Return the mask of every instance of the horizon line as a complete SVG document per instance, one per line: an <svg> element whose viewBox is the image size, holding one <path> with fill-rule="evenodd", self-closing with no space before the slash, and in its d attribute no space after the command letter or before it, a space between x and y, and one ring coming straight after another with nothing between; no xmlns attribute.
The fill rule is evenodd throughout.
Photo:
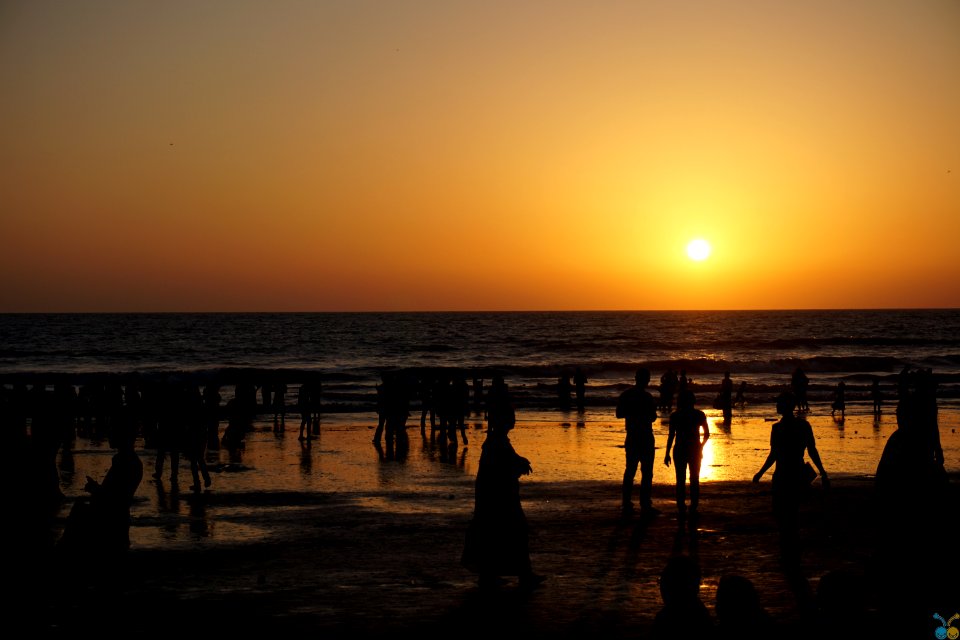
<svg viewBox="0 0 960 640"><path fill-rule="evenodd" d="M311 310L116 310L78 311L65 310L51 311L0 311L0 315L148 315L181 314L212 315L245 314L250 315L261 314L265 315L348 314L491 314L503 313L507 314L562 313L732 313L755 312L823 312L854 311L955 311L960 310L960 306L950 307L791 307L778 308L666 309L475 309L401 309L389 310L367 309Z"/></svg>

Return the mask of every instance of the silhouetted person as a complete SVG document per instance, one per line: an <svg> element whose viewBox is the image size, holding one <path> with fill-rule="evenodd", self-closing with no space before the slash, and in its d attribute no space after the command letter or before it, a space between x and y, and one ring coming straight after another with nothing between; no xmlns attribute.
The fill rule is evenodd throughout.
<svg viewBox="0 0 960 640"><path fill-rule="evenodd" d="M426 434L426 424L428 416L431 426L431 435L436 431L436 408L434 395L436 390L434 377L429 374L425 374L419 378L419 396L421 408L420 424L421 430L421 436L425 438Z"/></svg>
<svg viewBox="0 0 960 640"><path fill-rule="evenodd" d="M747 385L746 381L741 381L736 394L735 400L735 404L742 409L746 405L745 393Z"/></svg>
<svg viewBox="0 0 960 640"><path fill-rule="evenodd" d="M167 383L160 388L161 395L155 443L156 451L155 470L153 476L156 480L162 479L165 459L168 455L170 459L170 482L174 485L178 484L180 452L183 446L183 419L181 413L183 405L182 391L179 383Z"/></svg>
<svg viewBox="0 0 960 640"><path fill-rule="evenodd" d="M322 380L318 374L311 382L309 386L309 401L311 416L311 427L313 435L319 436L320 432L320 426L322 406L322 399L323 391Z"/></svg>
<svg viewBox="0 0 960 640"><path fill-rule="evenodd" d="M273 390L273 404L274 422L280 421L280 430L283 430L285 421L286 403L287 384L282 380L278 380L274 385Z"/></svg>
<svg viewBox="0 0 960 640"><path fill-rule="evenodd" d="M478 415L483 412L483 403L484 389L483 378L478 376L474 376L472 383L473 409L474 413Z"/></svg>
<svg viewBox="0 0 960 640"><path fill-rule="evenodd" d="M695 638L713 638L714 626L709 611L700 598L701 571L697 562L688 556L675 556L669 559L659 579L659 587L664 607L656 614L650 636L655 640L689 640Z"/></svg>
<svg viewBox="0 0 960 640"><path fill-rule="evenodd" d="M671 463L671 445L673 445L673 460L676 477L676 498L678 514L681 521L685 519L687 511L685 489L687 472L689 468L690 492L690 513L696 513L699 502L699 479L702 456L702 447L710 437L708 420L704 412L695 408L695 396L690 390L679 393L677 404L679 408L670 415L669 428L664 464L669 467Z"/></svg>
<svg viewBox="0 0 960 640"><path fill-rule="evenodd" d="M79 499L74 505L68 517L60 544L62 550L75 554L88 555L94 560L100 554L122 552L129 547L130 506L143 477L143 466L134 448L136 433L128 429L117 431L111 439L111 444L117 451L102 482L98 482L88 476L85 489L90 495L89 500Z"/></svg>
<svg viewBox="0 0 960 640"><path fill-rule="evenodd" d="M725 421L729 421L732 417L733 395L733 383L730 377L729 371L724 373L721 385L719 399L720 408Z"/></svg>
<svg viewBox="0 0 960 640"><path fill-rule="evenodd" d="M451 391L452 395L451 401L452 417L453 421L449 438L452 443L456 444L456 431L459 431L463 445L469 444L465 428L467 415L469 414L470 394L470 389L463 373L458 373L454 375Z"/></svg>
<svg viewBox="0 0 960 640"><path fill-rule="evenodd" d="M201 476L205 487L211 486L211 480L205 459L208 440L207 424L205 420L203 398L197 386L192 385L186 392L183 416L185 423L184 453L189 461L193 485L189 488L195 492L201 492Z"/></svg>
<svg viewBox="0 0 960 640"><path fill-rule="evenodd" d="M799 536L799 507L809 488L804 453L808 454L819 472L824 488L829 488L829 480L820 458L811 425L808 421L795 415L793 411L797 401L792 393L784 392L777 399L777 410L782 418L772 426L770 440L770 451L762 466L753 478L753 482L759 482L764 473L775 464L772 487L773 512L778 525L780 537L781 563L787 571L799 570L800 559Z"/></svg>
<svg viewBox="0 0 960 640"><path fill-rule="evenodd" d="M870 586L859 576L848 570L833 570L820 577L816 593L816 603L817 625L811 637L822 638L828 640L854 638L865 628L878 628L877 620L872 619L868 610L866 594ZM903 637L887 627L884 631L887 637Z"/></svg>
<svg viewBox="0 0 960 640"><path fill-rule="evenodd" d="M660 398L659 409L668 413L673 410L673 400L676 389L679 383L676 372L672 368L668 368L660 378Z"/></svg>
<svg viewBox="0 0 960 640"><path fill-rule="evenodd" d="M577 366L574 373L574 378L575 392L577 404L577 408L579 412L583 412L585 408L585 388L587 381L587 377L581 366Z"/></svg>
<svg viewBox="0 0 960 640"><path fill-rule="evenodd" d="M761 603L753 582L744 576L736 575L723 575L719 581L716 594L715 616L717 623L717 637L723 640L766 640L775 637L772 619Z"/></svg>
<svg viewBox="0 0 960 640"><path fill-rule="evenodd" d="M894 508L904 509L920 501L924 503L920 508L925 511L936 504L941 490L947 480L939 431L936 386L930 374L919 371L908 375L899 390L900 397L896 409L897 428L889 437L882 453L877 469L875 481L877 489L882 498Z"/></svg>
<svg viewBox="0 0 960 640"><path fill-rule="evenodd" d="M919 628L916 621L922 616L929 620L931 602L942 602L944 607L953 605L957 591L951 587L956 583L944 574L944 565L935 559L956 555L955 509L940 440L936 394L937 385L931 371L922 369L912 371L905 369L899 376L896 412L897 429L887 439L876 472L875 482L876 496L874 516L877 520L878 539L873 563L880 569L872 575L880 601L877 610L882 614L884 626L900 637L921 637L918 632L929 633L928 629Z"/></svg>
<svg viewBox="0 0 960 640"><path fill-rule="evenodd" d="M387 416L387 410L385 396L385 373L381 373L381 383L376 385L376 394L375 409L378 416L378 423L373 438L373 444L380 446Z"/></svg>
<svg viewBox="0 0 960 640"><path fill-rule="evenodd" d="M238 404L236 398L232 398L226 403L227 424L220 442L232 455L236 456L240 450L245 438L245 434L252 426L250 414L246 409Z"/></svg>
<svg viewBox="0 0 960 640"><path fill-rule="evenodd" d="M624 446L626 458L626 464L622 486L622 510L624 515L630 515L634 510L632 500L633 486L638 464L641 472L640 493L640 507L643 515L654 515L660 511L653 507L651 495L655 449L655 440L651 426L657 417L656 403L646 388L650 380L650 371L645 368L639 368L635 375L635 385L627 389L619 396L615 416L625 421L626 436Z"/></svg>
<svg viewBox="0 0 960 640"><path fill-rule="evenodd" d="M834 393L834 399L832 405L832 415L840 411L841 418L845 417L845 382L841 380L838 384Z"/></svg>
<svg viewBox="0 0 960 640"><path fill-rule="evenodd" d="M676 390L677 395L679 398L679 394L687 390L690 384L690 381L685 370L686 369L681 369L678 379Z"/></svg>
<svg viewBox="0 0 960 640"><path fill-rule="evenodd" d="M395 446L398 451L407 443L406 425L410 414L410 395L407 383L400 375L395 373L386 377L384 381L384 394L386 417L385 422L386 444L387 452L390 457L394 456Z"/></svg>
<svg viewBox="0 0 960 640"><path fill-rule="evenodd" d="M809 379L799 365L794 371L791 378L791 389L796 400L796 409L800 411L808 411L809 407L807 395Z"/></svg>
<svg viewBox="0 0 960 640"><path fill-rule="evenodd" d="M521 589L534 589L545 579L533 572L530 559L528 525L521 503L519 491L519 478L532 472L530 461L516 453L508 437L509 431L515 426L515 415L507 393L504 388L497 402L504 403L489 409L493 417L488 423L487 437L483 444L475 484L475 507L461 560L463 566L478 574L480 588L494 588L504 583L502 576L518 576Z"/></svg>
<svg viewBox="0 0 960 640"><path fill-rule="evenodd" d="M871 397L873 408L873 415L878 418L881 415L882 411L883 396L878 379L874 379L871 386Z"/></svg>
<svg viewBox="0 0 960 640"><path fill-rule="evenodd" d="M298 439L302 441L308 441L312 439L312 431L311 427L312 419L311 388L309 382L303 382L298 389L297 404L298 409L301 418Z"/></svg>

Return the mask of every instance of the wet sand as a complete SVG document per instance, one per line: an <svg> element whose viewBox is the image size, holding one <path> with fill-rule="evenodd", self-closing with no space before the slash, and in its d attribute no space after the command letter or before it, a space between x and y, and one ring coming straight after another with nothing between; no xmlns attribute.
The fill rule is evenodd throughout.
<svg viewBox="0 0 960 640"><path fill-rule="evenodd" d="M914 539L930 541L926 547L884 552L869 479L845 478L825 492L818 488L804 509L804 582L791 584L778 566L776 530L770 514L769 484L727 482L705 485L698 526L681 528L669 507L673 492L666 485L655 486L655 500L664 512L648 524L618 518L616 483L543 483L521 488L530 519L532 557L535 569L549 577L540 589L525 595L511 583L492 596L480 593L472 576L457 564L470 505L450 495L451 509L388 514L360 506L350 496L285 493L224 497L262 504L264 519L290 518L282 534L258 541L207 548L131 549L119 567L92 560L88 567L56 563L35 571L36 582L20 585L22 625L42 632L167 635L203 633L312 632L324 637L366 637L413 631L420 637L472 637L506 633L520 637L646 637L661 602L656 578L671 553L696 555L703 569L702 599L713 613L717 584L722 574L737 573L753 580L781 635L799 635L817 627L813 598L820 579L829 571L845 570L856 579L862 604L849 603L850 620L858 625L897 624L932 630L932 612L949 617L960 605L951 556L942 554L957 529L957 509L944 509L937 521L950 538L925 530ZM950 505L958 505L956 477L950 486ZM214 502L222 498L213 493L189 498ZM290 508L288 517L270 507Z"/></svg>
<svg viewBox="0 0 960 640"><path fill-rule="evenodd" d="M960 605L960 591L952 571L960 498L956 476L936 505L920 501L902 513L877 504L870 476L840 476L826 492L818 482L803 512L803 580L790 582L779 566L776 527L771 515L769 475L760 485L742 481L713 481L702 485L701 514L695 526L678 527L671 484L655 483L654 498L663 513L649 522L620 518L618 481L521 481L521 494L531 529L531 555L535 570L549 577L541 587L528 595L511 583L492 595L479 592L475 577L458 564L473 498L471 473L438 474L428 492L389 482L357 491L312 491L293 488L227 491L228 473L215 474L214 490L195 495L183 490L176 496L149 479L153 461L144 453L144 488L178 502L167 545L164 540L164 516L141 504L134 514L135 527L160 531L157 544L134 544L116 566L94 557L72 564L52 559L33 564L25 576L15 576L17 592L12 601L21 625L39 632L168 635L191 633L311 632L326 637L370 637L409 631L421 637L472 637L508 634L526 638L645 637L662 602L656 578L672 553L697 556L703 571L702 599L713 614L719 577L732 572L752 579L782 638L838 628L817 617L815 593L823 575L841 570L851 577L861 599L847 603L851 629L898 625L932 634L934 612L949 617ZM202 543L233 526L265 534L221 535L218 544ZM204 516L211 513L247 514L217 519ZM176 527L187 527L195 538L178 536ZM891 523L896 524L896 545L890 544Z"/></svg>

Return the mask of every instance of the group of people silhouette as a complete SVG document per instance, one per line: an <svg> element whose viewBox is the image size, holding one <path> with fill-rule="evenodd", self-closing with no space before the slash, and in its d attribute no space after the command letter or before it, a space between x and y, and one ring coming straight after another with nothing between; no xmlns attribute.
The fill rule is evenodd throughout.
<svg viewBox="0 0 960 640"><path fill-rule="evenodd" d="M79 394L68 384L3 387L2 420L17 427L20 466L32 493L19 507L36 523L44 509L62 501L55 458L59 449L68 447L77 434L105 434L116 453L103 480L88 478L85 488L89 498L75 501L59 544L66 550L102 549L114 552L128 547L130 505L145 473L134 443L142 436L145 448L155 449L154 479L162 481L168 460L171 484L177 484L180 453L189 458L193 492L212 485L204 454L210 448L238 445L256 412L272 413L279 430L285 419L286 384L237 384L233 397L224 407L220 383L130 380L124 385L81 386ZM466 420L471 408L484 414L487 425L475 483L475 503L460 562L476 574L482 590L503 586L505 576L517 576L521 589L535 589L546 579L534 571L530 559L528 524L520 499L520 478L533 472L532 462L515 451L508 436L516 424L516 407L503 375L494 375L487 389L476 376L471 389L464 371L411 371L385 371L377 388L375 444L397 454L408 446L406 428L415 402L419 401L421 435L442 446L467 445ZM625 423L625 464L620 493L621 515L649 519L660 513L651 498L656 444L652 426L663 413L669 429L663 462L675 470L677 522L696 521L700 506L700 469L703 448L711 434L706 414L700 408L686 372L662 374L657 400L650 391L651 371L642 367L635 372L634 383L617 397L615 415ZM772 515L779 534L781 564L786 572L797 572L801 565L800 508L818 474L824 491L830 489L830 479L819 454L811 425L802 415L809 410L809 379L799 367L775 402L779 419L771 427L769 453L752 480L758 483L772 467ZM889 503L908 510L918 495L933 496L947 483L937 417L936 379L929 369L904 370L898 378L897 429L889 439L877 467L876 489ZM671 637L666 630L683 620L697 629L714 624L695 594L699 584L698 569L680 558L669 563L660 582L665 607L655 624L657 637ZM307 442L319 435L321 386L317 377L298 386L299 438ZM738 614L717 589L717 618L733 629L748 618L761 625L768 624L754 603ZM727 421L734 405L745 403L743 382L734 400L730 372L725 372L715 404ZM739 593L739 603L757 600L749 581L731 575L723 593ZM584 404L586 375L579 367L573 375L578 408ZM833 412L846 412L843 381L831 406ZM874 415L880 415L883 397L876 382L871 389ZM229 424L220 438L219 426L225 417ZM636 472L640 472L639 490L635 492Z"/></svg>

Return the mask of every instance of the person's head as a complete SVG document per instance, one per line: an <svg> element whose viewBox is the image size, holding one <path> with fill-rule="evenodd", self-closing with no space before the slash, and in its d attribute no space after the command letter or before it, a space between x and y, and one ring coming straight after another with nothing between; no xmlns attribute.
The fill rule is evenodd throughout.
<svg viewBox="0 0 960 640"><path fill-rule="evenodd" d="M716 594L716 603L715 607L717 616L720 621L734 621L747 619L756 616L761 609L759 597L754 585L748 578L738 575L723 575L719 581Z"/></svg>
<svg viewBox="0 0 960 640"><path fill-rule="evenodd" d="M661 596L665 605L680 604L698 599L701 577L700 566L689 556L681 555L670 558L661 574L659 582Z"/></svg>
<svg viewBox="0 0 960 640"><path fill-rule="evenodd" d="M785 391L778 396L776 400L777 413L783 416L792 415L794 408L796 405L796 397L791 393Z"/></svg>
<svg viewBox="0 0 960 640"><path fill-rule="evenodd" d="M678 395L678 408L686 409L690 409L694 408L696 401L695 394L691 391L685 390Z"/></svg>
<svg viewBox="0 0 960 640"><path fill-rule="evenodd" d="M650 371L646 368L638 368L635 374L635 380L637 385L641 387L645 387L649 383L650 379Z"/></svg>

